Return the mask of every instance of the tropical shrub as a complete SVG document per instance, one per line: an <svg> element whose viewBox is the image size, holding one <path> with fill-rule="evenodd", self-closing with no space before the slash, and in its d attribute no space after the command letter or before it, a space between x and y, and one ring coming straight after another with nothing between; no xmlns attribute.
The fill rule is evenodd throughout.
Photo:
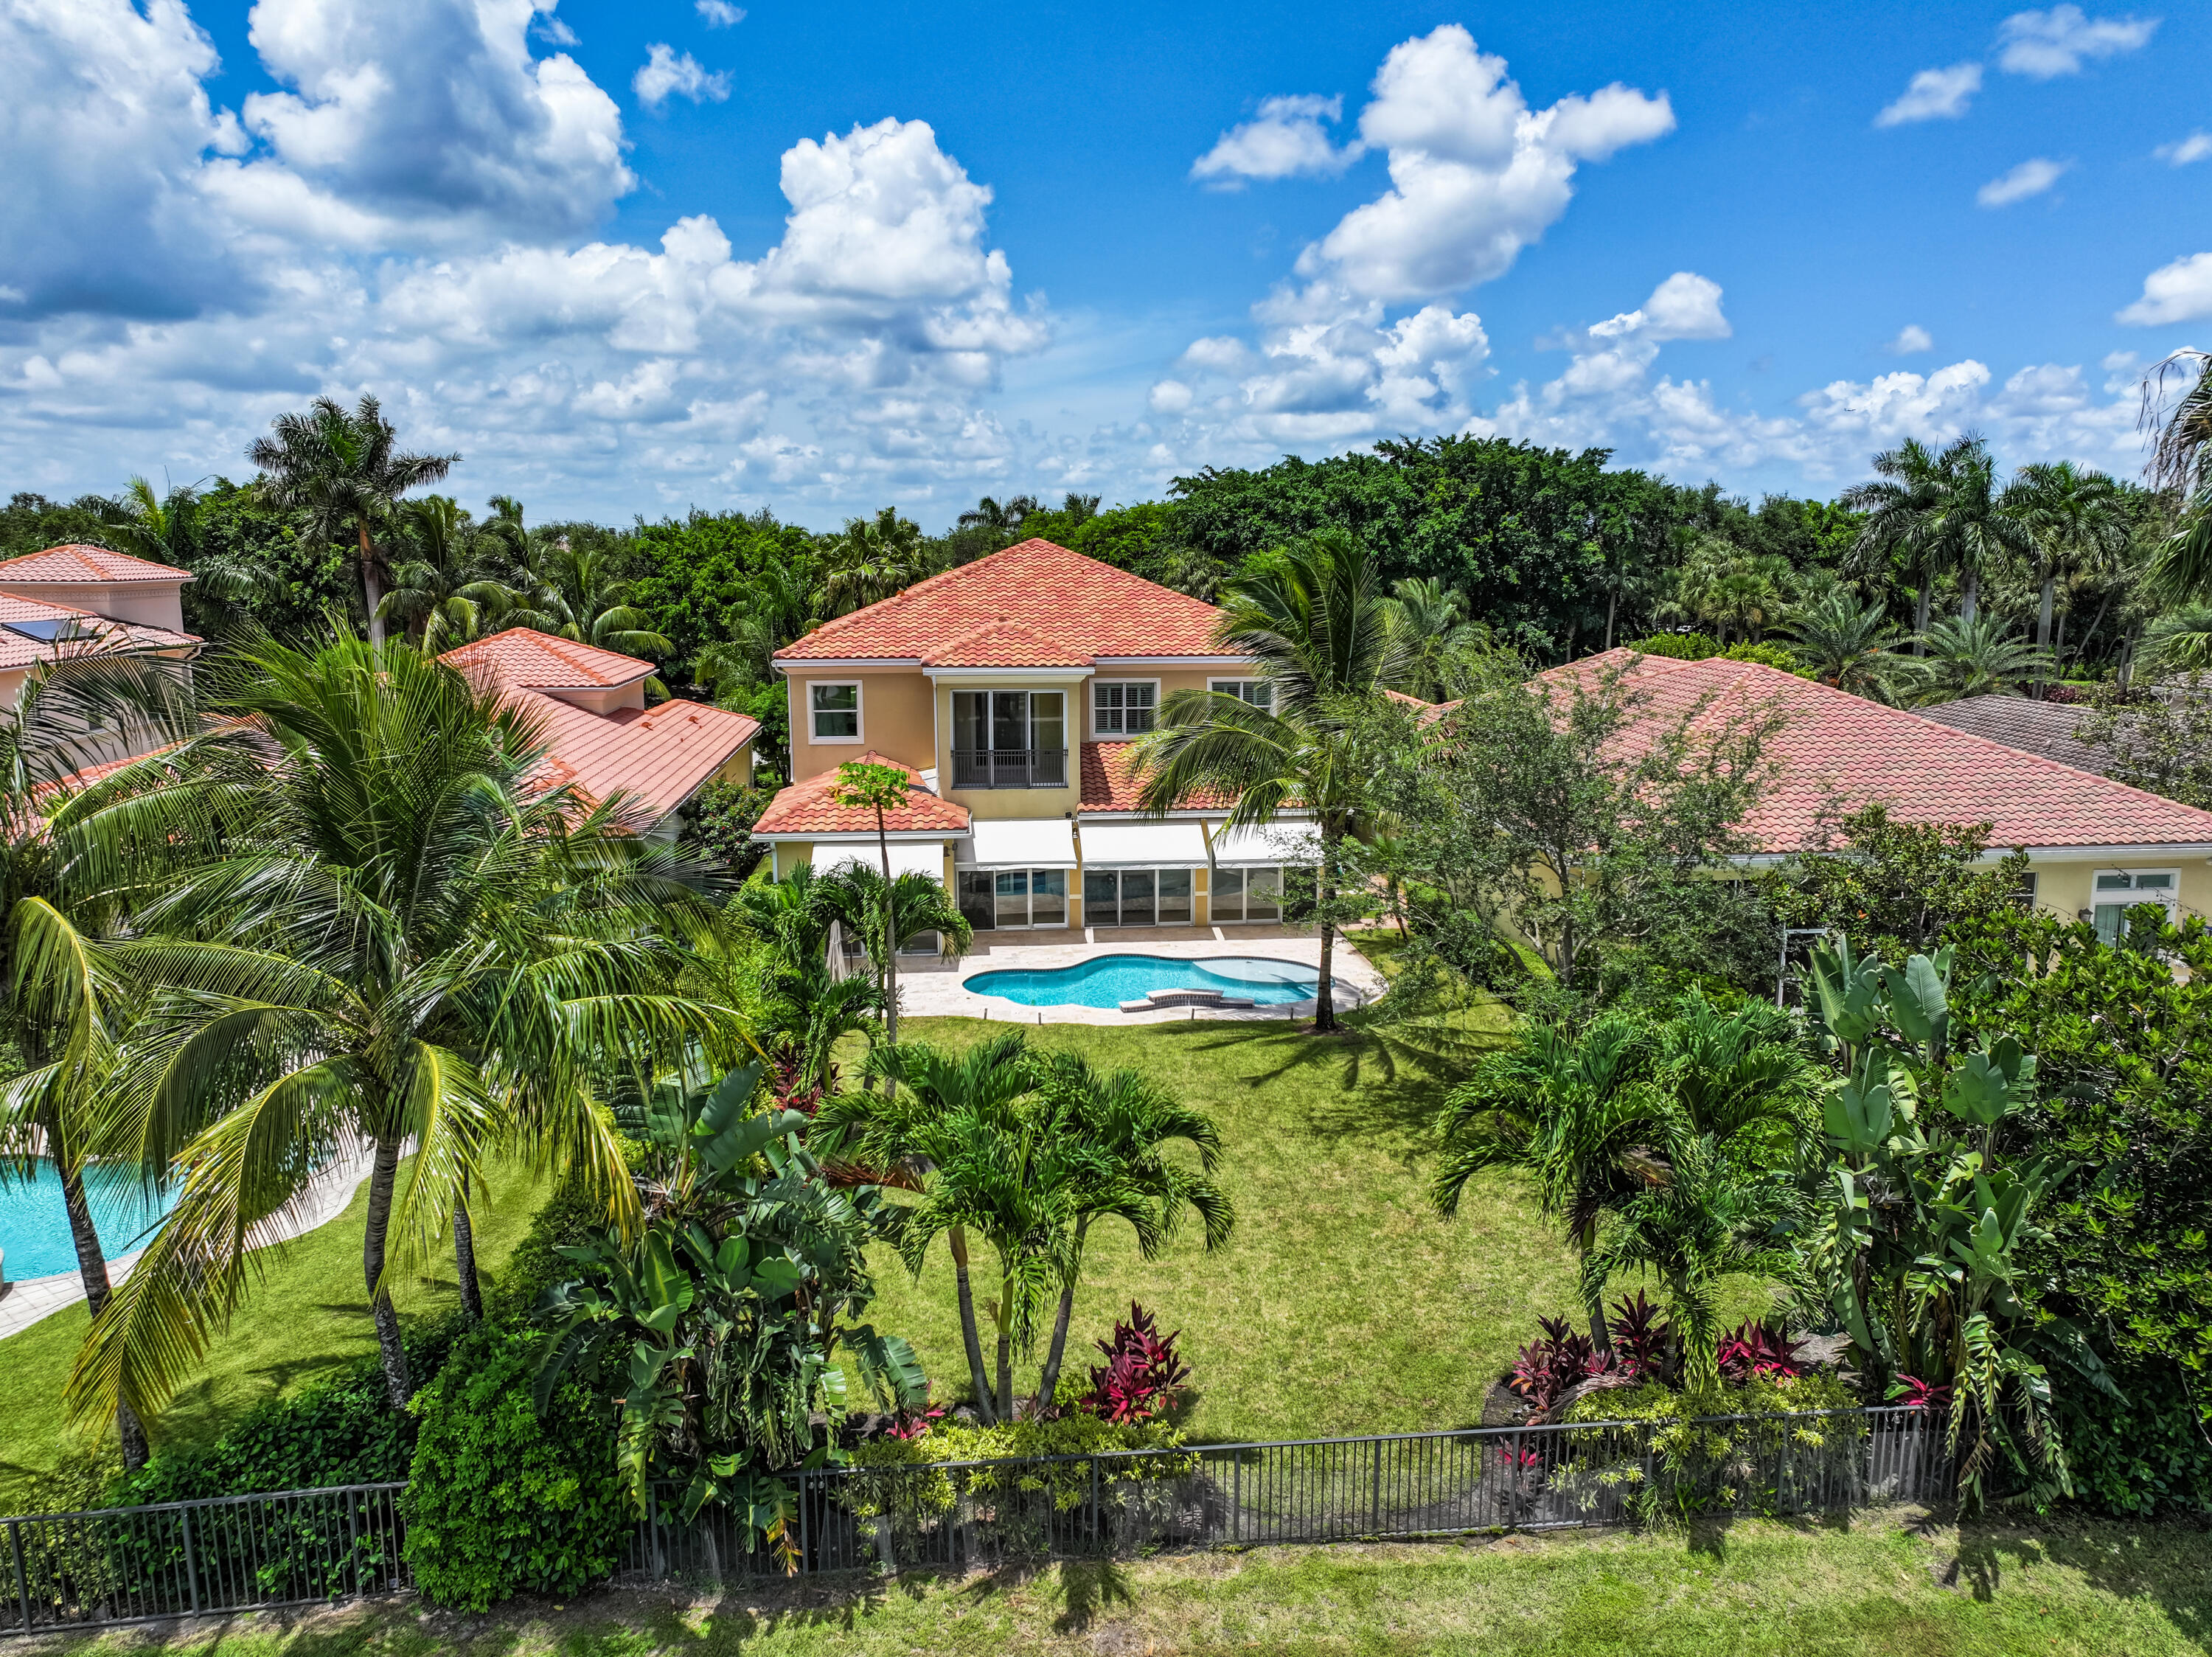
<svg viewBox="0 0 2212 1657"><path fill-rule="evenodd" d="M912 1436L876 1438L852 1450L848 1506L864 1519L894 1514L902 1522L924 1523L953 1512L962 1497L1044 1496L1062 1513L1089 1499L1095 1465L1085 1457L1113 1458L1119 1453L1176 1450L1183 1442L1180 1431L1158 1421L1114 1422L1088 1412L1074 1411L1050 1419L1029 1419L988 1427L945 1419ZM1101 1483L1124 1484L1176 1478L1196 1470L1195 1454L1160 1454L1101 1460L1095 1464ZM945 1464L1006 1463L969 1467Z"/></svg>
<svg viewBox="0 0 2212 1657"><path fill-rule="evenodd" d="M1808 1372L1798 1358L1803 1342L1791 1342L1784 1331L1769 1327L1763 1320L1750 1320L1721 1339L1717 1355L1717 1368L1722 1380L1741 1384L1762 1377L1781 1380L1795 1379Z"/></svg>
<svg viewBox="0 0 2212 1657"><path fill-rule="evenodd" d="M478 1611L520 1593L570 1595L611 1571L628 1520L611 1451L612 1408L574 1380L555 1389L541 1408L534 1394L539 1343L526 1332L486 1325L463 1340L452 1362L410 1404L420 1426L402 1509L407 1526L404 1555L423 1593L439 1604Z"/></svg>
<svg viewBox="0 0 2212 1657"><path fill-rule="evenodd" d="M1589 1337L1574 1331L1565 1319L1539 1318L1544 1337L1521 1348L1509 1373L1508 1385L1540 1416L1552 1410L1567 1392L1584 1380L1611 1372L1611 1355L1601 1352Z"/></svg>
<svg viewBox="0 0 2212 1657"><path fill-rule="evenodd" d="M1568 1407L1568 1422L1626 1422L1627 1429L1586 1445L1571 1440L1553 1484L1595 1507L1602 1495L1614 1494L1641 1520L1683 1519L1717 1511L1773 1514L1802 1509L1792 1489L1834 1491L1856 1471L1858 1445L1869 1430L1857 1398L1832 1375L1819 1373L1795 1377L1758 1375L1743 1383L1680 1392L1658 1383L1590 1394ZM1803 1412L1852 1412L1809 1420Z"/></svg>
<svg viewBox="0 0 2212 1657"><path fill-rule="evenodd" d="M1090 1369L1091 1387L1079 1407L1091 1414L1114 1423L1145 1422L1160 1419L1173 1408L1190 1373L1175 1352L1180 1331L1159 1337L1154 1316L1133 1301L1127 1321L1117 1321L1112 1337L1095 1343L1107 1362Z"/></svg>
<svg viewBox="0 0 2212 1657"><path fill-rule="evenodd" d="M1702 661L1721 654L1719 644L1711 636L1700 632L1685 632L1655 635L1627 643L1622 648L1643 655L1681 661Z"/></svg>

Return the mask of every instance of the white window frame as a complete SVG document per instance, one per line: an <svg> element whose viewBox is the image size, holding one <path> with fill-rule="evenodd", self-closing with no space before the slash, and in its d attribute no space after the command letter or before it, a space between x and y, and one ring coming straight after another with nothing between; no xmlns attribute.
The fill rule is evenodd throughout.
<svg viewBox="0 0 2212 1657"><path fill-rule="evenodd" d="M2146 903L2159 903L2164 909L2169 923L2179 923L2179 868L2125 869L2108 868L2092 870L2088 917L2094 923L2097 909L2106 906L2110 897L2128 896L2130 901L2116 906L2124 910ZM2131 886L2124 894L2118 892L2107 893L2100 892L2097 883L2102 877L2124 874L2133 882L2146 875L2166 875L2172 883L2161 892L2157 889L2142 894Z"/></svg>
<svg viewBox="0 0 2212 1657"><path fill-rule="evenodd" d="M1266 679L1249 677L1231 679L1209 679L1208 690L1216 693L1235 695L1240 700L1269 713L1273 712L1272 685ZM1249 697L1243 695L1241 687L1249 685L1265 687L1268 698L1265 704L1253 702Z"/></svg>
<svg viewBox="0 0 2212 1657"><path fill-rule="evenodd" d="M1280 924L1289 904L1289 870L1300 865L1267 864L1263 865L1240 865L1225 870L1217 866L1209 880L1208 901L1209 923L1218 924ZM1251 876L1261 872L1273 872L1277 877L1275 917L1256 920L1247 919ZM1236 917L1223 916L1215 907L1220 898L1219 876L1225 872L1238 876Z"/></svg>
<svg viewBox="0 0 2212 1657"><path fill-rule="evenodd" d="M1196 925L1197 907L1203 896L1211 897L1200 892L1198 877L1206 866L1201 865L1175 864L1145 866L1114 866L1109 868L1080 871L1085 880L1093 874L1113 874L1116 878L1115 920L1102 923L1093 917L1086 894L1083 918L1085 928L1103 924L1109 929L1117 929L1125 923L1119 919L1121 906L1120 878L1127 874L1143 873L1154 876L1154 920L1147 924L1153 926ZM1171 873L1186 874L1189 880L1188 913L1182 921L1162 922L1158 918L1158 876Z"/></svg>
<svg viewBox="0 0 2212 1657"><path fill-rule="evenodd" d="M861 745L865 740L865 701L864 680L805 680L807 705L809 742L815 745ZM854 692L854 708L855 734L849 736L824 736L818 734L816 722L818 714L824 712L842 712L842 710L817 710L814 704L814 695L818 689L852 688Z"/></svg>
<svg viewBox="0 0 2212 1657"><path fill-rule="evenodd" d="M1098 691L1109 686L1116 688L1142 685L1150 687L1152 694L1152 728L1157 728L1162 699L1160 679L1094 679L1091 683L1091 693L1086 698L1090 714L1090 729L1092 740L1122 741L1146 734L1103 730L1098 724Z"/></svg>

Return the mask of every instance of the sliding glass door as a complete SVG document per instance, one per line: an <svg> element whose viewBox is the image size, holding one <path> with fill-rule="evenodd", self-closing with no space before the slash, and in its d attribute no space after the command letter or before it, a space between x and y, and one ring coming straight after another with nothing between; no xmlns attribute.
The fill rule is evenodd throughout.
<svg viewBox="0 0 2212 1657"><path fill-rule="evenodd" d="M1064 691L979 691L954 692L953 787L959 788L1065 787L1067 777Z"/></svg>
<svg viewBox="0 0 2212 1657"><path fill-rule="evenodd" d="M998 871L967 870L959 871L958 905L963 915L976 930L1064 927L1066 923L1067 872L1060 869Z"/></svg>
<svg viewBox="0 0 2212 1657"><path fill-rule="evenodd" d="M1084 878L1085 923L1087 926L1188 925L1193 917L1194 870L1183 868L1085 870Z"/></svg>

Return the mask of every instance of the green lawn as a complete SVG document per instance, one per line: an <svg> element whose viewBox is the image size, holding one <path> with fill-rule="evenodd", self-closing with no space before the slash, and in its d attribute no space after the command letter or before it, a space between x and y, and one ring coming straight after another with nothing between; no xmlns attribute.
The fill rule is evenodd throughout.
<svg viewBox="0 0 2212 1657"><path fill-rule="evenodd" d="M1237 1234L1225 1252L1208 1258L1193 1235L1153 1262L1139 1260L1126 1228L1093 1234L1070 1341L1072 1368L1095 1358L1090 1345L1135 1298L1179 1330L1199 1397L1187 1430L1203 1440L1344 1435L1469 1424L1479 1418L1482 1396L1542 1314L1574 1310L1572 1260L1555 1234L1538 1221L1515 1179L1501 1175L1476 1182L1453 1221L1440 1220L1427 1203L1428 1127L1452 1078L1449 1069L1382 1053L1371 1044L1317 1040L1284 1023L1202 1021L1119 1027L1048 1024L1026 1033L1041 1046L1081 1050L1097 1064L1136 1066L1215 1118L1224 1138L1223 1180L1237 1203ZM949 1254L939 1248L917 1286L887 1249L876 1260L881 1297L871 1318L915 1342L940 1395L966 1390ZM907 1019L902 1034L958 1046L998 1029L975 1020ZM1733 1300L1755 1306L1759 1291L1747 1283Z"/></svg>
<svg viewBox="0 0 2212 1657"><path fill-rule="evenodd" d="M2212 1549L2202 1532L2098 1523L1943 1532L1889 1512L1833 1528L1751 1522L1685 1535L1559 1535L1419 1545L1273 1549L1164 1556L1118 1566L1075 1565L951 1581L847 1579L753 1588L700 1600L659 1592L614 1592L563 1606L517 1605L483 1618L428 1612L408 1600L355 1605L283 1622L252 1618L169 1641L160 1649L224 1657L1020 1657L1026 1654L1481 1654L1481 1657L2160 1657L2206 1651L2212 1630ZM148 1636L121 1632L98 1642L41 1642L34 1649L123 1654L148 1648Z"/></svg>
<svg viewBox="0 0 2212 1657"><path fill-rule="evenodd" d="M376 1349L362 1276L362 1247L367 1190L365 1183L343 1215L270 1254L265 1281L255 1288L228 1332L217 1337L204 1375L187 1386L154 1428L158 1440L182 1441L211 1436L234 1414L257 1401L310 1380ZM23 1471L52 1468L67 1448L60 1393L88 1320L82 1302L0 1343L0 1482ZM477 1241L481 1276L491 1285L544 1194L526 1168L495 1171ZM452 1303L459 1290L449 1254L394 1296L403 1312L432 1310Z"/></svg>

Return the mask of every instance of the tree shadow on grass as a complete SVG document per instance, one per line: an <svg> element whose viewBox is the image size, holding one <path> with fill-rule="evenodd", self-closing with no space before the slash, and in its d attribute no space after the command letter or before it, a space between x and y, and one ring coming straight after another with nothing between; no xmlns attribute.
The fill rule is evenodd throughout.
<svg viewBox="0 0 2212 1657"><path fill-rule="evenodd" d="M1120 1562L1109 1558L1062 1560L1055 1562L1011 1562L971 1581L963 1592L966 1597L980 1599L1020 1587L1048 1575L1056 1574L1063 1607L1052 1625L1060 1634L1080 1634L1088 1630L1103 1612L1135 1605L1135 1594L1127 1572Z"/></svg>
<svg viewBox="0 0 2212 1657"><path fill-rule="evenodd" d="M2063 1519L1997 1523L1982 1520L1960 1524L1957 1557L1946 1580L1983 1602L2002 1592L2008 1574L2038 1566L2070 1570L2102 1593L2155 1604L2179 1632L2199 1643L2212 1642L2212 1540L2200 1525L2183 1522L2091 1520Z"/></svg>

